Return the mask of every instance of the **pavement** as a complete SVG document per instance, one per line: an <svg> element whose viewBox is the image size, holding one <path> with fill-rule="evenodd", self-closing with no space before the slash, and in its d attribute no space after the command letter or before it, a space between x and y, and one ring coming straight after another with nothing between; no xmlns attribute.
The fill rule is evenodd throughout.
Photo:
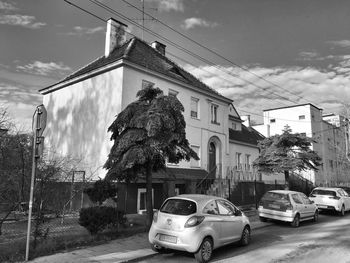
<svg viewBox="0 0 350 263"><path fill-rule="evenodd" d="M77 249L69 252L57 253L53 255L36 258L29 262L36 263L42 263L46 262L55 263L78 263L82 262L97 263L113 263L132 262L154 256L154 255L158 254L151 250L148 240L148 233L144 232L145 233L140 233L127 237L114 240L102 245L93 246L81 249ZM268 226L272 223L260 222L256 213L246 213L250 219L252 230Z"/></svg>

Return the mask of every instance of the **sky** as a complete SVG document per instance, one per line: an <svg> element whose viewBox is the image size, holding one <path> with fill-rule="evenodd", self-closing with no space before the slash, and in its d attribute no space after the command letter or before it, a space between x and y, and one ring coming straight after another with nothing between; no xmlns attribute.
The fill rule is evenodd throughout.
<svg viewBox="0 0 350 263"><path fill-rule="evenodd" d="M38 90L55 83L104 54L105 31L106 27L104 20L112 17L128 25L128 37L136 36L150 42L156 40L165 44L167 56L223 95L233 99L233 103L240 115L249 115L257 123L261 122L263 109L310 103L322 109L325 114L329 113L342 114L345 105L350 103L350 0L148 0L144 0L144 25L146 30L142 31L142 13L133 7L142 8L142 0L68 0L91 13L91 15L61 0L0 0L0 106L5 107L18 127L23 130L30 130L32 116L36 106L42 103L42 97ZM102 5L111 8L106 10Z"/></svg>

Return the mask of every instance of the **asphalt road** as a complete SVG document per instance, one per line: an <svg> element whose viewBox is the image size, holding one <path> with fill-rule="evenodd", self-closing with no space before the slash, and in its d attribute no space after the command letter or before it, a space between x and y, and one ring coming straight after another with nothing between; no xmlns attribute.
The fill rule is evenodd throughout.
<svg viewBox="0 0 350 263"><path fill-rule="evenodd" d="M350 263L350 213L347 213L344 218L333 214L321 214L317 223L311 222L302 222L299 228L292 228L289 224L281 223L276 223L270 226L255 230L252 234L252 239L250 245L246 247L240 247L236 244L229 245L215 250L211 262L216 262L263 263L286 263L291 262L304 263ZM151 258L146 259L138 262L156 263L160 262L177 263L196 262L192 254L180 252L162 255L159 254Z"/></svg>

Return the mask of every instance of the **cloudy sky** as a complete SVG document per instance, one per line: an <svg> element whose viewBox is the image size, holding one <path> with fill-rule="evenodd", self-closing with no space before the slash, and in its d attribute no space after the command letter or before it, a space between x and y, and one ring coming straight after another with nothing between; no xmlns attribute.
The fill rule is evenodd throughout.
<svg viewBox="0 0 350 263"><path fill-rule="evenodd" d="M323 109L325 113L340 113L344 104L350 102L350 0L154 0L144 0L145 11L162 21L158 22L145 14L145 26L157 36L143 31L134 23L141 23L142 14L132 6L142 7L142 0L68 0L90 12L96 16L85 13L62 0L0 0L0 105L7 107L13 119L24 129L29 129L34 108L43 101L37 90L52 84L104 54L105 23L94 16L105 20L112 16L128 25L129 36L135 35L149 42L156 40L167 44L167 55L216 90L234 100L234 104L241 115L249 114L259 123L263 109L299 104L311 103ZM108 6L113 13L101 7L101 3Z"/></svg>

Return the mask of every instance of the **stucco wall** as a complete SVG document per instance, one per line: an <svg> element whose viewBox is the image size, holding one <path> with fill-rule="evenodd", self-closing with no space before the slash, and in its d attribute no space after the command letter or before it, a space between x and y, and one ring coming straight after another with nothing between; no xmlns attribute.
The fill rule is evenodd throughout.
<svg viewBox="0 0 350 263"><path fill-rule="evenodd" d="M95 178L105 175L105 171L102 167L107 158L111 144L110 141L110 134L107 133L107 129L114 119L115 115L120 111L121 105L123 68L119 68L112 71L85 80L44 95L43 101L48 113L48 117L47 126L44 134L45 138L45 146L50 156L69 156L74 158L79 161L78 169L85 170L89 178L92 174Z"/></svg>

